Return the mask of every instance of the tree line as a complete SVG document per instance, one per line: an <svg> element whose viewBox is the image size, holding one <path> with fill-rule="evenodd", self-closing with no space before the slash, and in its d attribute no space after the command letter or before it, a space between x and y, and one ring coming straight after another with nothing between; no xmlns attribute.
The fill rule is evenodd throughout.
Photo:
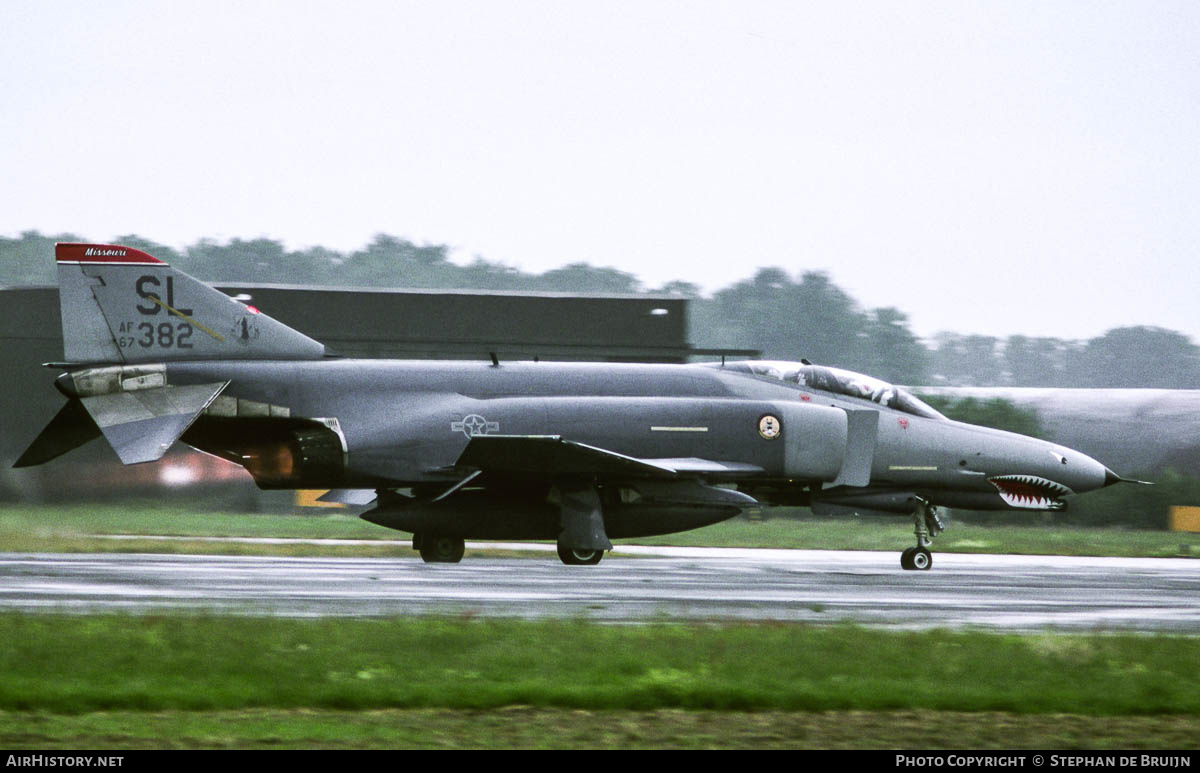
<svg viewBox="0 0 1200 773"><path fill-rule="evenodd" d="M272 239L201 240L179 251L136 235L121 236L113 241L143 250L204 281L235 283L248 282L361 287L448 288L481 290L672 295L691 298L690 340L699 347L757 349L768 359L808 360L862 371L897 383L916 385L976 386L1200 388L1200 349L1183 333L1150 326L1116 328L1089 340L1019 336L999 337L942 332L924 343L912 332L906 313L894 307L865 309L835 284L825 271L804 271L794 276L781 268L766 268L705 298L696 284L682 280L648 288L632 273L578 263L536 274L479 257L464 266L451 261L447 245L419 244L382 233L361 249L345 253L321 247L293 250ZM31 230L15 238L0 237L0 285L54 284L53 244L58 241L89 241L75 234L44 235Z"/></svg>

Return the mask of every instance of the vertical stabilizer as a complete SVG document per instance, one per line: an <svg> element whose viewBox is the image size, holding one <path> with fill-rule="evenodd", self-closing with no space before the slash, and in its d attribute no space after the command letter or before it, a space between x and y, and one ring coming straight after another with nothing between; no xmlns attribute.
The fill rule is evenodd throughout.
<svg viewBox="0 0 1200 773"><path fill-rule="evenodd" d="M118 245L58 243L56 250L65 359L80 363L128 363L207 359L319 359L325 355L325 346L139 250Z"/></svg>

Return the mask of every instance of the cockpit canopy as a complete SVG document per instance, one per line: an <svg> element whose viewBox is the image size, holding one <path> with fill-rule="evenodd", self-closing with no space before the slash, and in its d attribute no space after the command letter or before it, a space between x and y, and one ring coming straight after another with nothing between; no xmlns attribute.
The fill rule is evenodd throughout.
<svg viewBox="0 0 1200 773"><path fill-rule="evenodd" d="M945 419L945 416L904 389L872 377L843 369L797 362L756 360L735 362L714 366L754 374L834 394L872 401L878 405L925 418Z"/></svg>

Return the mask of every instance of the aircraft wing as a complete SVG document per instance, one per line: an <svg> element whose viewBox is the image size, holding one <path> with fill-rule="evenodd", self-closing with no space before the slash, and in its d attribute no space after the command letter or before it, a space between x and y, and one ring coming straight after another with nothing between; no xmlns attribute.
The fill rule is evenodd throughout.
<svg viewBox="0 0 1200 773"><path fill-rule="evenodd" d="M763 473L764 469L760 466L746 463L719 461L715 461L694 457L687 458L668 458L648 459L644 461L669 468L678 473L717 473L750 474Z"/></svg>
<svg viewBox="0 0 1200 773"><path fill-rule="evenodd" d="M478 469L489 473L528 474L559 476L588 475L672 479L688 473L753 473L762 471L758 466L738 463L713 461L698 458L656 459L637 458L555 436L524 436L482 435L472 438L456 463L457 467Z"/></svg>

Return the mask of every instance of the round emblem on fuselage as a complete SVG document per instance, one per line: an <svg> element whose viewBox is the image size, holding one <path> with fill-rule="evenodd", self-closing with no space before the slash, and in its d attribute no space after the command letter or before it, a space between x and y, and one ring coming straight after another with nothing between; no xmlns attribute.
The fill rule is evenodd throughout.
<svg viewBox="0 0 1200 773"><path fill-rule="evenodd" d="M761 437L770 440L777 438L781 433L782 428L780 420L774 415L767 414L761 417L758 424L758 430Z"/></svg>

